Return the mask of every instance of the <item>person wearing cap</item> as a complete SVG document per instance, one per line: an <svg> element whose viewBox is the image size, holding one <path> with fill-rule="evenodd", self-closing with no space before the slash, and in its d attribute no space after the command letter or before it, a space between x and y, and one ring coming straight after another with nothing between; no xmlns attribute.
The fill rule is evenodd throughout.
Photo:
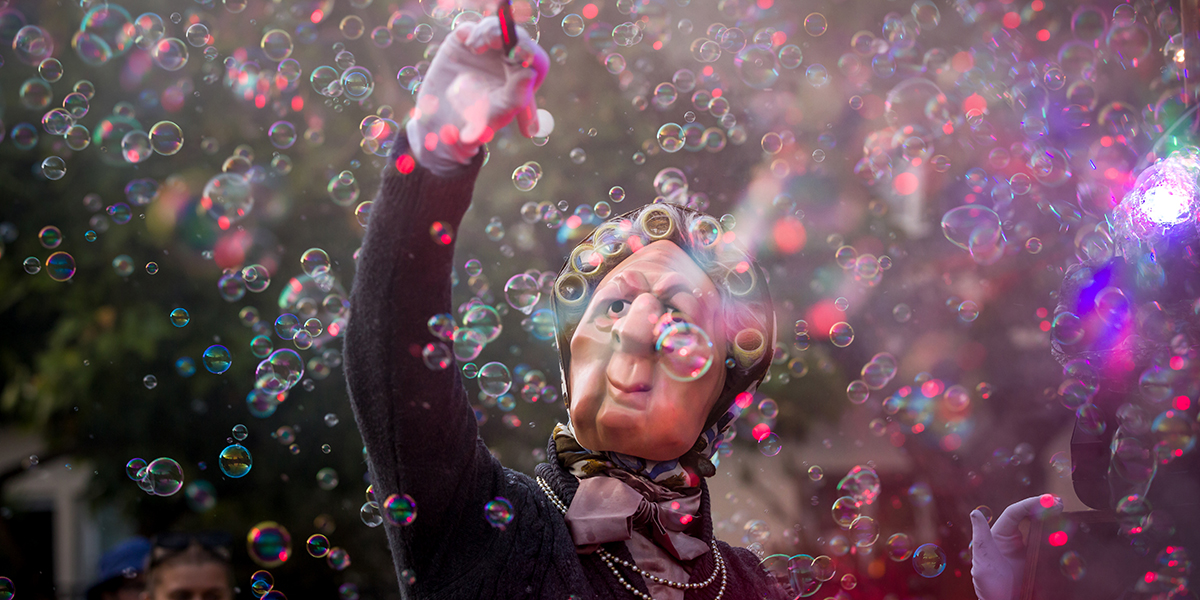
<svg viewBox="0 0 1200 600"><path fill-rule="evenodd" d="M433 239L430 232L453 233L467 209L485 155L480 146L515 118L524 136L545 135L549 124L538 116L533 96L549 68L547 54L522 32L515 50L505 55L497 18L459 25L440 47L422 83L414 113L395 142L360 253L345 344L345 369L352 406L366 447L375 494L388 521L387 537L404 593L420 598L655 598L661 600L788 597L779 582L760 567L756 554L715 540L706 478L715 474L714 452L730 424L749 403L773 356L775 321L765 275L749 255L727 243L720 223L711 216L671 204L654 204L606 221L572 251L554 285L551 298L568 420L554 428L547 450L548 462L538 465L534 477L503 467L478 436L477 422L460 375L444 344L429 331L429 318L451 311L452 234Z"/></svg>
<svg viewBox="0 0 1200 600"><path fill-rule="evenodd" d="M145 580L143 572L146 560L151 550L151 542L143 537L135 536L118 544L103 554L99 563L99 573L96 581L86 590L86 600L137 600L145 586Z"/></svg>

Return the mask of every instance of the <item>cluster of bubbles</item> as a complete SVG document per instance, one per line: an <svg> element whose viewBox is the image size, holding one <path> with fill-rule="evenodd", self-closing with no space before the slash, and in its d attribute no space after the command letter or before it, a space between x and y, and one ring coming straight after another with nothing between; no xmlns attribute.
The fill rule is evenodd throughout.
<svg viewBox="0 0 1200 600"><path fill-rule="evenodd" d="M125 468L126 473L130 479L134 480L143 491L152 496L170 496L180 491L184 486L184 476L182 466L173 459L166 457L161 457L148 462L140 458L134 458L128 461Z"/></svg>
<svg viewBox="0 0 1200 600"><path fill-rule="evenodd" d="M895 376L898 368L897 360L892 354L884 352L874 355L862 368L860 374L861 378L851 381L847 387L847 397L853 404L863 404L868 399L871 390L881 390L889 384Z"/></svg>

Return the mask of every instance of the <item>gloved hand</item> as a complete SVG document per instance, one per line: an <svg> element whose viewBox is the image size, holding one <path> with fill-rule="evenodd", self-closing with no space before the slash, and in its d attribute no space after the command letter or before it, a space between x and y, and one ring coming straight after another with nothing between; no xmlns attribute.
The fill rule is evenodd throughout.
<svg viewBox="0 0 1200 600"><path fill-rule="evenodd" d="M411 151L418 163L440 176L448 175L470 162L481 146L515 118L523 135L530 138L539 133L538 113L534 97L549 68L548 55L518 26L518 43L511 58L504 55L501 28L497 17L493 16L476 23L462 24L449 34L438 50L421 84L413 117L405 126Z"/></svg>
<svg viewBox="0 0 1200 600"><path fill-rule="evenodd" d="M1043 518L1048 515L1062 513L1062 500L1050 494L1028 498L1009 506L1005 510L990 528L986 518L978 509L971 512L973 535L972 562L971 574L978 600L1015 600L1020 591L1024 574L1026 543L1019 529L1020 522L1030 518Z"/></svg>

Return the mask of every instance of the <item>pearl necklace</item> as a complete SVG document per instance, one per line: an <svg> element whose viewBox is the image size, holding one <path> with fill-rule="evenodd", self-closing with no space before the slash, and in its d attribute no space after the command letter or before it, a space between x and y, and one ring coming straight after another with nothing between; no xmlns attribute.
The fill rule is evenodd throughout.
<svg viewBox="0 0 1200 600"><path fill-rule="evenodd" d="M727 574L722 555L718 550L714 539L710 544L715 560L714 572L703 582L686 583L663 579L641 569L633 563L617 557L602 547L598 549L598 554L601 559L624 587L642 600L654 600L652 596L637 589L624 578L613 563L618 563L655 582L670 587L683 590L704 588L712 584L719 574L721 578L720 588L714 600L721 600L727 584ZM539 476L537 482L556 508L565 516L567 508L545 480Z"/></svg>

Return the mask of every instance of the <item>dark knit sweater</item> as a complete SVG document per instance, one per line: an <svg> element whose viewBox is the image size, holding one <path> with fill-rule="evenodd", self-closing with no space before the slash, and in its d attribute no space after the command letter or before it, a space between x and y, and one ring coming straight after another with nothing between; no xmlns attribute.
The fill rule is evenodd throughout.
<svg viewBox="0 0 1200 600"><path fill-rule="evenodd" d="M482 159L482 152L460 175L443 179L419 166L406 175L399 172L394 161L386 169L361 251L351 297L351 312L345 340L345 373L356 420L366 447L375 496L382 503L390 494L407 493L416 501L416 519L407 527L384 525L397 572L409 570L416 582L400 586L406 597L460 599L546 598L551 599L633 598L596 554L579 556L562 516L533 478L500 465L477 434L477 424L456 364L439 371L426 368L420 350L435 340L425 325L431 315L451 312L451 274L454 245L438 245L430 238L430 226L438 220L451 224L456 232L469 203ZM729 572L724 598L743 599L785 598L785 594L761 568L754 553L717 542ZM579 481L555 462L539 464L535 470L569 507ZM500 496L512 503L514 517L504 530L493 527L485 517L485 504ZM709 490L703 485L698 532L705 543L713 539ZM714 557L710 551L685 565L696 582L714 572ZM718 583L687 593L686 600L712 600L720 587ZM642 577L618 565L626 581L646 592ZM605 545L615 556L633 561L624 542ZM408 147L401 129L396 156ZM556 456L551 442L548 457Z"/></svg>

